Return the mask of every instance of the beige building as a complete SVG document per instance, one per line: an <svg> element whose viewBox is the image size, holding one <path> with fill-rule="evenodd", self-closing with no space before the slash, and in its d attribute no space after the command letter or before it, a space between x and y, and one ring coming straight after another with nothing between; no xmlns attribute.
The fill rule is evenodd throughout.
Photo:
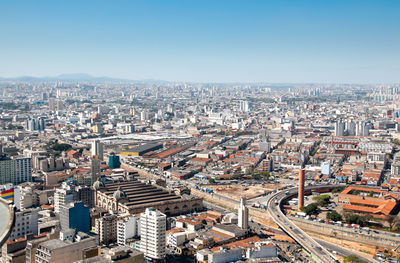
<svg viewBox="0 0 400 263"><path fill-rule="evenodd" d="M95 231L99 236L99 241L102 243L107 245L113 243L117 241L117 236L118 232L117 227L117 223L118 223L116 215L105 215L95 220Z"/></svg>
<svg viewBox="0 0 400 263"><path fill-rule="evenodd" d="M201 211L203 208L203 199L187 195L178 196L173 192L159 186L144 183L137 180L130 181L104 184L97 180L92 187L95 189L95 204L97 207L101 207L107 210L115 211L121 214L127 213L134 214L141 213L147 208L152 207L167 215L176 215L189 213L193 211Z"/></svg>
<svg viewBox="0 0 400 263"><path fill-rule="evenodd" d="M68 263L99 255L100 248L98 248L96 238L83 233L79 232L75 238L75 242L71 242L71 240L65 240L55 239L49 240L39 244L36 251L35 256L35 263Z"/></svg>

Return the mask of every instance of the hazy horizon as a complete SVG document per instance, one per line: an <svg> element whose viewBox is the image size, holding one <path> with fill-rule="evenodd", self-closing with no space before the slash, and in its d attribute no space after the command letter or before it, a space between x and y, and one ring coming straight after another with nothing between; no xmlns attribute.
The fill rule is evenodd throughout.
<svg viewBox="0 0 400 263"><path fill-rule="evenodd" d="M292 1L262 1L258 2L230 1L206 1L196 2L174 1L54 1L38 1L0 2L0 33L2 37L0 44L0 77L11 78L22 76L44 77L81 72L96 76L105 76L124 79L141 80L151 79L169 81L212 83L252 83L256 82L275 83L352 83L356 84L399 83L400 59L399 43L400 21L400 2L396 1Z"/></svg>

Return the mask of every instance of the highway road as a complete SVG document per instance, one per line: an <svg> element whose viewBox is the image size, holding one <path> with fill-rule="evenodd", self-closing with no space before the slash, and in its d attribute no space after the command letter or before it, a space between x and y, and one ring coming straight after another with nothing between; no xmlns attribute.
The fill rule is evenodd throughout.
<svg viewBox="0 0 400 263"><path fill-rule="evenodd" d="M331 251L336 251L337 253L338 254L344 257L352 255L355 255L362 260L366 262L368 262L375 263L376 261L372 259L367 258L357 253L352 252L344 248L319 239L314 238L317 242L326 248Z"/></svg>
<svg viewBox="0 0 400 263"><path fill-rule="evenodd" d="M281 228L301 245L309 251L315 251L313 253L323 262L335 262L331 257L329 252L323 247L336 251L342 256L346 256L354 254L352 252L335 245L319 240L315 241L285 217L280 208L275 205L275 200L279 203L285 196L287 191L292 194L297 193L297 188L292 188L294 189L282 191L274 194L269 194L249 201L250 204L257 202L268 203L268 210L274 220L282 223L278 224ZM213 197L233 203L240 203L237 201L214 193ZM221 212L225 210L213 204L205 203L205 206L213 209L220 210ZM133 168L137 171L147 174L148 177L159 178L155 175L137 168ZM194 185L188 182L182 182L187 186L194 189ZM363 260L367 262L375 262L359 255L358 256ZM318 188L321 186L313 186L312 188ZM308 187L305 189L309 190L311 188ZM275 216L272 215L271 211L272 211ZM321 255L320 251L324 252ZM298 239L294 238L295 235Z"/></svg>
<svg viewBox="0 0 400 263"><path fill-rule="evenodd" d="M267 211L278 226L283 230L306 250L313 255L313 257L321 262L326 263L331 263L336 262L335 258L326 248L322 246L287 218L281 210L280 205L282 201L288 195L292 195L297 193L297 188L292 188L292 189L281 191L275 194L269 199ZM310 187L305 190L309 190L318 187Z"/></svg>

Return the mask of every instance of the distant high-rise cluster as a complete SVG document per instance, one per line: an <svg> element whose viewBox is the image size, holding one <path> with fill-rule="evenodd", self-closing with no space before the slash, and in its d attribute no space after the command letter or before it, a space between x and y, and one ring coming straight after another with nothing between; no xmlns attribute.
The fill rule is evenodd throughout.
<svg viewBox="0 0 400 263"><path fill-rule="evenodd" d="M55 98L51 98L48 100L49 106L49 111L53 112L65 110L65 107L62 101L61 100L53 99Z"/></svg>
<svg viewBox="0 0 400 263"><path fill-rule="evenodd" d="M43 117L40 117L36 119L32 118L28 118L26 121L26 130L29 131L41 131L45 130L46 126L45 121Z"/></svg>

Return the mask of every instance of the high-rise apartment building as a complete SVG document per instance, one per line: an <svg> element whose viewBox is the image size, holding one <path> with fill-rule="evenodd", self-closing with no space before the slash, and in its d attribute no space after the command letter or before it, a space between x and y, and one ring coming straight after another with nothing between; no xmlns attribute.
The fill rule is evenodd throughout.
<svg viewBox="0 0 400 263"><path fill-rule="evenodd" d="M61 184L61 188L57 188L54 194L54 210L56 214L60 213L60 211L61 207L76 200L76 191L74 191L74 187L65 183Z"/></svg>
<svg viewBox="0 0 400 263"><path fill-rule="evenodd" d="M32 162L31 158L18 158L14 159L6 159L0 160L0 184L8 184L6 183L18 184L24 182L28 182L32 181Z"/></svg>
<svg viewBox="0 0 400 263"><path fill-rule="evenodd" d="M140 217L138 216L133 215L131 216L127 216L122 218L118 220L117 225L117 241L118 245L125 246L128 239L135 237L140 236Z"/></svg>
<svg viewBox="0 0 400 263"><path fill-rule="evenodd" d="M102 217L95 220L95 231L99 236L99 241L104 244L108 245L117 241L117 216L114 214L107 214Z"/></svg>
<svg viewBox="0 0 400 263"><path fill-rule="evenodd" d="M99 160L103 161L104 156L103 155L103 144L98 140L96 140L92 142L91 148L91 152L92 156L98 156Z"/></svg>
<svg viewBox="0 0 400 263"><path fill-rule="evenodd" d="M154 261L164 261L166 253L165 247L166 239L166 215L158 211L151 208L146 208L145 212L140 214L140 223L141 245L141 251L144 253L145 257L150 258Z"/></svg>
<svg viewBox="0 0 400 263"><path fill-rule="evenodd" d="M343 122L341 121L343 120L338 120L337 122L336 120L335 127L335 136L344 136L345 127L345 123Z"/></svg>
<svg viewBox="0 0 400 263"><path fill-rule="evenodd" d="M99 177L101 170L101 161L97 155L93 155L91 159L91 174L92 182L96 182Z"/></svg>

